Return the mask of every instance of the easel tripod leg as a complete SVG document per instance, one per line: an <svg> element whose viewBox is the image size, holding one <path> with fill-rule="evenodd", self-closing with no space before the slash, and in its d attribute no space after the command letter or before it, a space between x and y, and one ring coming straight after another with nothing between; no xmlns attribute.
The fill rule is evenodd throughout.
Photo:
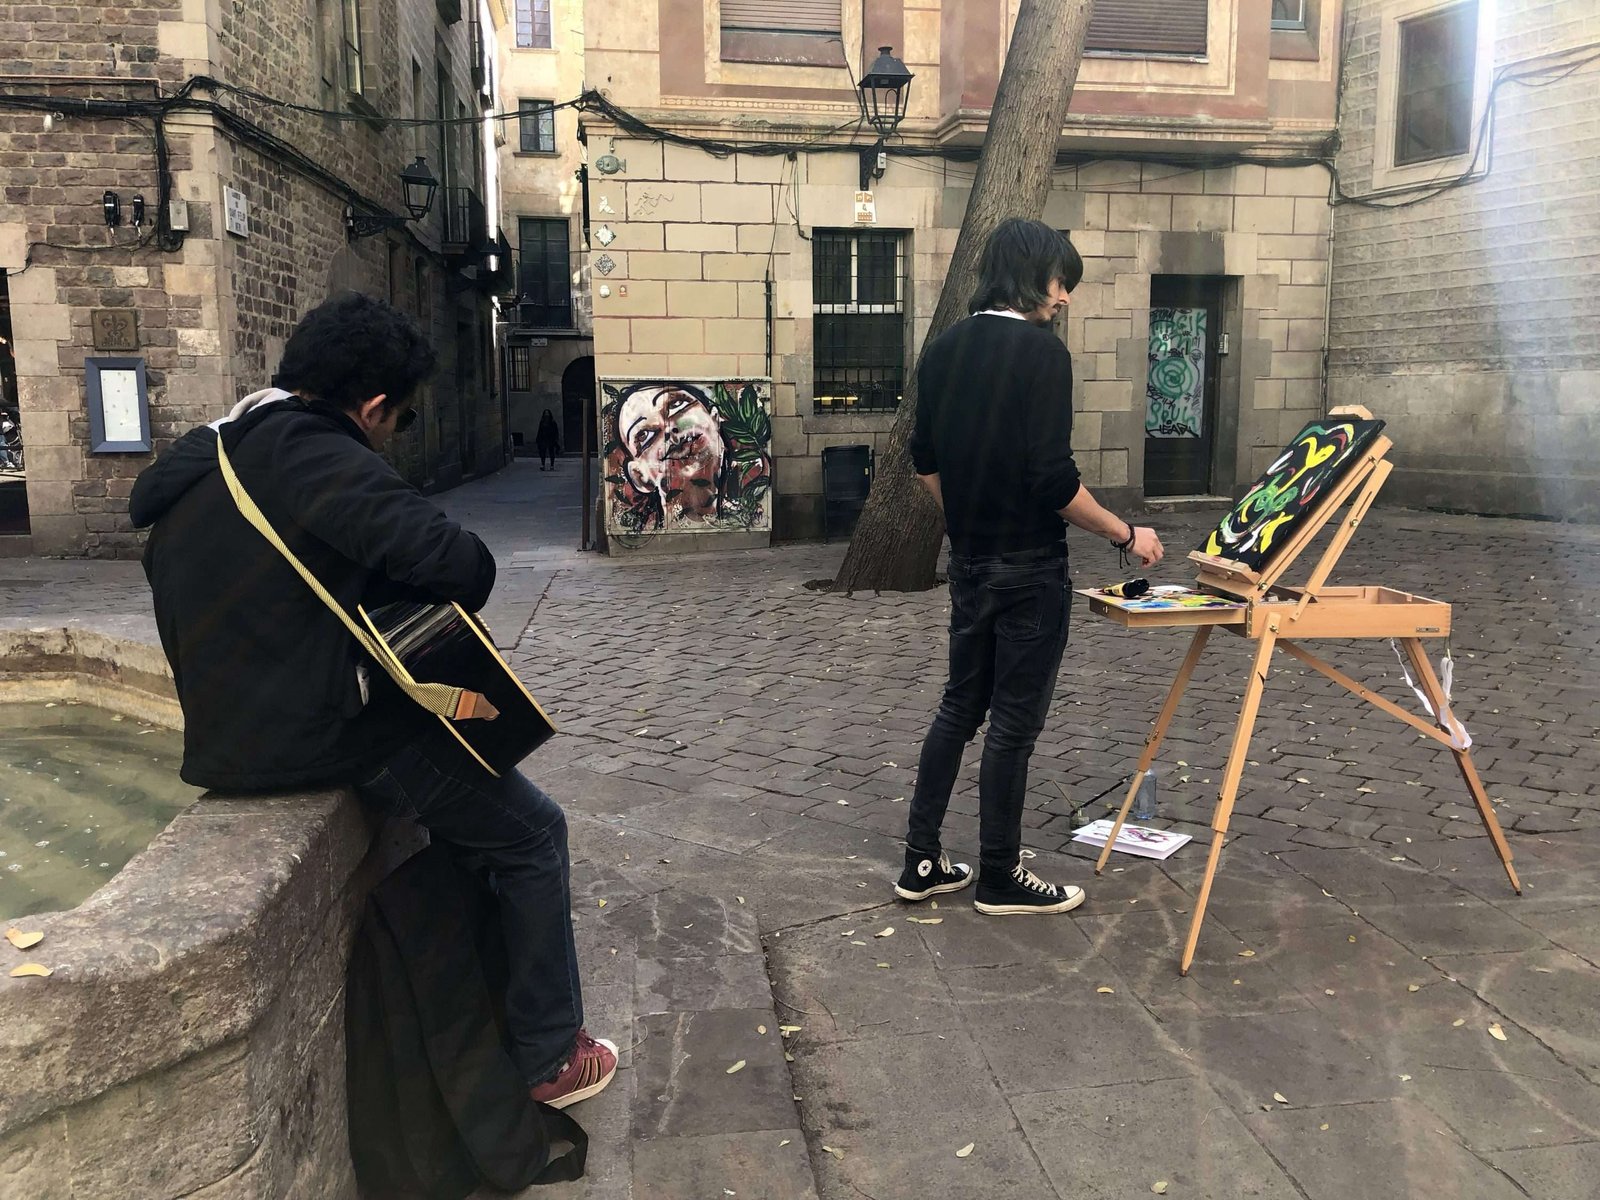
<svg viewBox="0 0 1600 1200"><path fill-rule="evenodd" d="M1213 837L1206 868L1180 964L1180 974L1186 975L1192 964L1214 877L1234 804L1265 682L1268 665L1277 636L1278 618L1274 617L1263 635L1253 660L1212 823Z"/></svg>
<svg viewBox="0 0 1600 1200"><path fill-rule="evenodd" d="M1522 891L1519 878L1512 864L1512 853L1468 750L1451 748L1454 758L1476 806L1485 829L1516 893L1520 895ZM1444 712L1447 701L1420 639L1402 639L1405 651L1420 684L1437 713Z"/></svg>
<svg viewBox="0 0 1600 1200"><path fill-rule="evenodd" d="M1111 833L1097 861L1095 869L1096 874L1102 873L1134 801L1143 775L1150 769L1183 694L1210 635L1212 626L1202 625L1197 628L1189 649L1174 679L1163 707L1147 739L1124 801L1115 820Z"/></svg>

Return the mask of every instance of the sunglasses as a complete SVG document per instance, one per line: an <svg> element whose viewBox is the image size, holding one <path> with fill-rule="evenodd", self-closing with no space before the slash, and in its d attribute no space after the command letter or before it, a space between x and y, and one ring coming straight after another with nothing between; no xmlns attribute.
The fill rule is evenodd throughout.
<svg viewBox="0 0 1600 1200"><path fill-rule="evenodd" d="M395 434L403 434L415 424L418 416L417 410L413 407L403 411L396 420L394 430Z"/></svg>

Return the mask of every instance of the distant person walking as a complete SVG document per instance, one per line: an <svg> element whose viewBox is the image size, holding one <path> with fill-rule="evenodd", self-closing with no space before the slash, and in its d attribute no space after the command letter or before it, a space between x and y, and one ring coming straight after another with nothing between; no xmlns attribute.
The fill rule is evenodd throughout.
<svg viewBox="0 0 1600 1200"><path fill-rule="evenodd" d="M540 470L550 469L554 469L555 461L560 452L560 436L558 427L550 409L546 408L543 413L536 435L535 442L540 461Z"/></svg>
<svg viewBox="0 0 1600 1200"><path fill-rule="evenodd" d="M1102 507L1082 484L1072 454L1071 354L1050 326L1084 273L1081 258L1066 236L1038 221L1011 219L997 227L985 247L969 316L929 344L918 367L918 409L910 448L918 478L944 512L950 540L949 676L941 704L923 743L909 819L904 869L893 891L914 902L971 884L972 868L952 861L942 848L940 832L964 749L989 714L980 775L980 863L975 908L993 915L1071 911L1085 899L1082 888L1045 882L1021 864L1021 828L1029 760L1046 716L1065 646L1071 597L1064 521L1102 537L1150 566L1164 553L1153 529L1133 526Z"/></svg>

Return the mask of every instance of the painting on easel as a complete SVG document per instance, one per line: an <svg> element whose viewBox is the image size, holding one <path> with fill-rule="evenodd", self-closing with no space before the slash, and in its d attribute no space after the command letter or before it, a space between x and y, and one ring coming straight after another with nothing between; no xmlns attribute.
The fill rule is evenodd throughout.
<svg viewBox="0 0 1600 1200"><path fill-rule="evenodd" d="M1329 485L1339 479L1385 426L1383 420L1329 417L1308 423L1199 547L1206 554L1231 560L1253 569L1260 569L1278 545L1290 535Z"/></svg>

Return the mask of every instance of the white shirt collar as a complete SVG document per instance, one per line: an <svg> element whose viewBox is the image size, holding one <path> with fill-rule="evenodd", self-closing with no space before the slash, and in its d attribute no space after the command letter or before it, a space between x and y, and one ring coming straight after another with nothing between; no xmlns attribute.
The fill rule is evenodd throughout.
<svg viewBox="0 0 1600 1200"><path fill-rule="evenodd" d="M999 316L1022 320L1028 319L1022 314L1011 310L1001 309L990 309L974 314L980 316Z"/></svg>

